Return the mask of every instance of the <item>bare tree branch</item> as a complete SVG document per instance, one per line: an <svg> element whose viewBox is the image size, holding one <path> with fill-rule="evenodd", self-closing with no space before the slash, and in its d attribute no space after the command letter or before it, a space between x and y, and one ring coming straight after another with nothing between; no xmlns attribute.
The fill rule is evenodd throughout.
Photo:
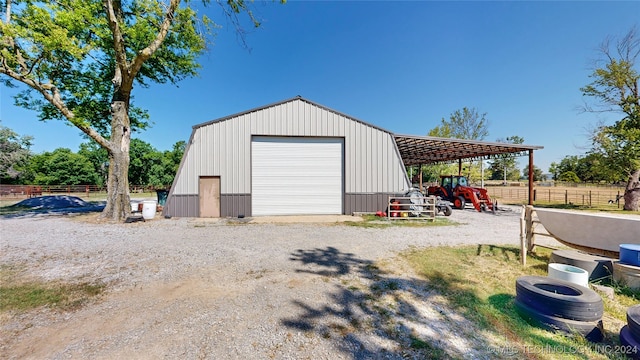
<svg viewBox="0 0 640 360"><path fill-rule="evenodd" d="M3 73L12 78L23 83L42 94L45 98L48 101L56 107L61 113L66 118L73 124L105 148L110 149L109 142L96 131L87 125L75 119L75 114L66 105L62 99L59 91L56 87L49 83L40 83L29 77L27 77L8 68L4 64L0 69L0 73Z"/></svg>
<svg viewBox="0 0 640 360"><path fill-rule="evenodd" d="M124 39L121 31L116 13L121 11L121 9L114 9L113 0L104 0L105 8L106 6L107 21L113 35L114 48L116 60L115 73L112 82L117 90L121 87L123 80L123 73L128 72L128 64L126 56L126 51Z"/></svg>

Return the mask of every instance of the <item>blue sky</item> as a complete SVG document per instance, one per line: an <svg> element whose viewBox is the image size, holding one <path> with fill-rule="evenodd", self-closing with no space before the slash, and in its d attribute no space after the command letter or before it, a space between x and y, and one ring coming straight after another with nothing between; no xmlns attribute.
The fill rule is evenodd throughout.
<svg viewBox="0 0 640 360"><path fill-rule="evenodd" d="M640 1L575 2L479 1L465 2L405 1L290 1L284 5L269 2L255 4L255 14L263 20L262 27L249 33L246 40L251 50L242 47L235 33L213 8L205 11L223 26L209 51L201 57L202 70L199 77L185 80L176 87L169 84L134 89L134 103L149 110L154 125L151 129L134 135L161 150L169 150L176 141L188 140L193 125L300 95L312 101L399 134L424 135L457 109L473 106L489 120L489 141L516 135L524 138L526 144L545 146L534 154L534 162L546 172L551 162L559 162L565 155L579 155L587 150L587 129L599 120L611 122L620 114L599 115L580 113L578 109L584 100L579 89L588 83L598 46L607 36L622 36L635 24L640 30ZM35 113L15 107L11 97L16 91L2 87L0 97L0 121L19 134L34 136L33 151L38 153L64 146L76 151L83 140L79 131L60 122L39 123ZM520 160L521 168L527 163L524 158Z"/></svg>

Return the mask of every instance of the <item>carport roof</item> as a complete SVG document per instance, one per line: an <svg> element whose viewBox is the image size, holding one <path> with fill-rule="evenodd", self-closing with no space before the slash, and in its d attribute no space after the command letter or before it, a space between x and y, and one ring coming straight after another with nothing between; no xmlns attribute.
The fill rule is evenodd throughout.
<svg viewBox="0 0 640 360"><path fill-rule="evenodd" d="M526 155L529 151L542 149L542 146L518 144L487 142L481 141L423 136L401 135L393 134L401 157L406 167L407 166L440 163L447 163L462 159L469 160L476 160L498 158L515 154L519 156Z"/></svg>

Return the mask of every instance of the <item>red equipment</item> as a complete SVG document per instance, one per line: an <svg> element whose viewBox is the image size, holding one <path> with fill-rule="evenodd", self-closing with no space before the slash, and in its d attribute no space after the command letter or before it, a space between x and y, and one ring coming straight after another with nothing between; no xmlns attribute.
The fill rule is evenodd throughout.
<svg viewBox="0 0 640 360"><path fill-rule="evenodd" d="M468 182L466 177L461 175L445 175L440 177L441 181L440 186L432 186L427 188L427 195L433 195L438 196L453 203L453 207L457 209L464 209L467 202L471 202L477 211L488 210L495 212L498 203L493 203L485 188L468 187Z"/></svg>

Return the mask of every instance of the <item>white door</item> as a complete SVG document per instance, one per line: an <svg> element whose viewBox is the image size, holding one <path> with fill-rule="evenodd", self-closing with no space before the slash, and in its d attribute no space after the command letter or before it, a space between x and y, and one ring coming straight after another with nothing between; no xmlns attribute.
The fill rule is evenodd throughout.
<svg viewBox="0 0 640 360"><path fill-rule="evenodd" d="M252 215L333 214L342 214L343 185L343 139L339 138L275 137L253 137L252 142Z"/></svg>

